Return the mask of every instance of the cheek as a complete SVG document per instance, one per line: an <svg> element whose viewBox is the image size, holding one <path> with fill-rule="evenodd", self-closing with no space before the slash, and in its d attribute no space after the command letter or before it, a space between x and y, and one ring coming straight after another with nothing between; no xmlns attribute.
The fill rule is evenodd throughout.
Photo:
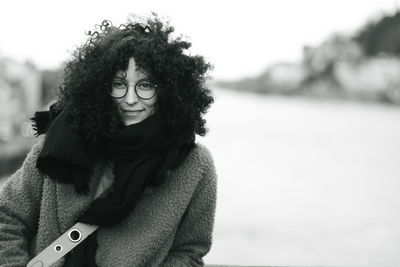
<svg viewBox="0 0 400 267"><path fill-rule="evenodd" d="M142 101L145 106L149 109L154 109L155 105L157 101L157 98L155 97L153 98L148 100L144 100Z"/></svg>
<svg viewBox="0 0 400 267"><path fill-rule="evenodd" d="M122 106L122 102L124 102L120 99L114 99L114 102L118 108Z"/></svg>

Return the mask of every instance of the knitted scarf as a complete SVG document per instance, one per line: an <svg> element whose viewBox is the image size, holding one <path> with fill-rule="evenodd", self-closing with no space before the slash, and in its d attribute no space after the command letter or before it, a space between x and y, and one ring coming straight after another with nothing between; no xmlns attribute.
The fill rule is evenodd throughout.
<svg viewBox="0 0 400 267"><path fill-rule="evenodd" d="M113 136L102 136L96 149L89 148L82 137L70 128L71 123L64 112L56 112L51 107L49 112L40 112L35 114L33 121L37 134L46 133L46 137L36 165L40 172L59 182L73 184L77 193L87 193L89 181L95 162L100 158L114 162L114 192L102 198L95 199L88 209L77 221L106 227L114 225L126 218L134 208L148 183L156 186L161 185L165 178L166 171L180 165L194 145L194 137L188 144L177 147L173 137L169 135L163 122L157 115L152 115L139 123L123 127ZM96 266L94 258L97 245L95 233L68 254L66 266Z"/></svg>

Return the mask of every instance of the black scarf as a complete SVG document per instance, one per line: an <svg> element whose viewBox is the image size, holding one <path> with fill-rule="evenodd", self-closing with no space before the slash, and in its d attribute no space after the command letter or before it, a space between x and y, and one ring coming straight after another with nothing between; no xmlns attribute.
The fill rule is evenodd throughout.
<svg viewBox="0 0 400 267"><path fill-rule="evenodd" d="M173 137L169 134L162 120L156 115L152 115L141 122L121 128L119 132L112 136L101 136L99 145L89 148L82 137L70 128L70 122L64 112L57 112L52 107L49 112L42 112L36 113L33 119L35 128L38 135L47 132L43 148L37 160L37 168L52 179L60 182L73 184L77 193L87 193L89 181L95 162L100 159L114 161L114 191L103 198L95 199L89 208L77 221L104 226L113 226L128 216L135 206L147 184L158 186L164 181L166 171L180 165L194 145L194 138L185 145L177 146ZM94 233L78 246L67 258L67 266L96 266L94 259L97 243Z"/></svg>

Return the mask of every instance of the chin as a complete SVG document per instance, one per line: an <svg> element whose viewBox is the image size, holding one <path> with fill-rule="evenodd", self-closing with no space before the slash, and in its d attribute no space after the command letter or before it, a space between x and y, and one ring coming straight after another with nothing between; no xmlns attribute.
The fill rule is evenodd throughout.
<svg viewBox="0 0 400 267"><path fill-rule="evenodd" d="M147 117L141 117L143 116L136 118L124 118L124 122L125 126L129 126L130 125L139 123L145 119Z"/></svg>
<svg viewBox="0 0 400 267"><path fill-rule="evenodd" d="M135 120L129 119L131 120L124 120L124 125L127 126L134 124L136 124L142 121L143 120Z"/></svg>

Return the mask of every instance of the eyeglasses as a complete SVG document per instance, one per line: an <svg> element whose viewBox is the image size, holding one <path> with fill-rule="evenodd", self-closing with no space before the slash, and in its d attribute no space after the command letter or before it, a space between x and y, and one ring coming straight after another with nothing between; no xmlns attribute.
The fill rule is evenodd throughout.
<svg viewBox="0 0 400 267"><path fill-rule="evenodd" d="M146 100L150 99L155 96L157 85L154 84L147 79L141 79L134 85L135 92L140 99ZM110 95L114 98L121 98L125 97L128 91L129 86L128 84L124 79L120 78L114 78L111 83L111 86L109 91Z"/></svg>

